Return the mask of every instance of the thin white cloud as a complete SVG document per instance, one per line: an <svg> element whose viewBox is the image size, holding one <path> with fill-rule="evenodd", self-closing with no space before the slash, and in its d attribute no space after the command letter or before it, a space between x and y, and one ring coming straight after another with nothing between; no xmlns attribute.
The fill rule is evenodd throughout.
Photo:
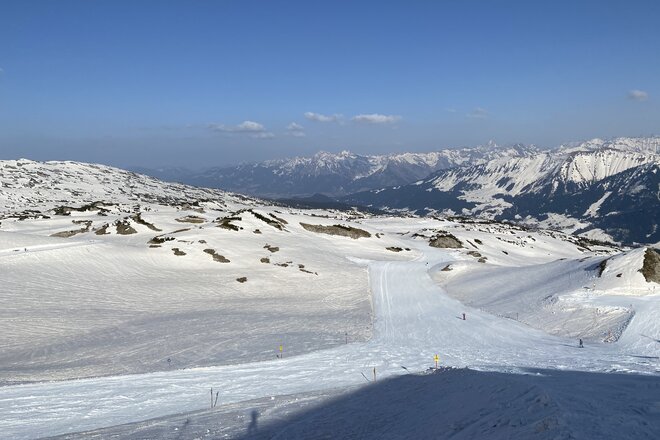
<svg viewBox="0 0 660 440"><path fill-rule="evenodd" d="M310 112L305 112L304 115L305 118L311 121L320 122L337 122L339 121L344 117L340 114L326 115L318 113Z"/></svg>
<svg viewBox="0 0 660 440"><path fill-rule="evenodd" d="M457 113L457 110L453 108L445 108L446 112L451 113Z"/></svg>
<svg viewBox="0 0 660 440"><path fill-rule="evenodd" d="M288 134L294 137L305 137L304 127L301 125L295 122L291 122L286 128Z"/></svg>
<svg viewBox="0 0 660 440"><path fill-rule="evenodd" d="M485 109L480 107L477 107L466 115L466 116L470 118L481 119L487 118L489 116L489 112Z"/></svg>
<svg viewBox="0 0 660 440"><path fill-rule="evenodd" d="M648 98L648 93L645 91L635 89L631 90L630 90L628 94L628 98L635 101L646 101Z"/></svg>
<svg viewBox="0 0 660 440"><path fill-rule="evenodd" d="M266 131L266 128L261 124L257 122L247 120L235 126L229 126L222 124L213 123L208 125L211 130L228 133L242 133L247 134L251 137L258 139L267 139L275 137L273 133Z"/></svg>
<svg viewBox="0 0 660 440"><path fill-rule="evenodd" d="M249 136L256 139L270 139L275 138L275 134L271 132L260 132L252 134Z"/></svg>
<svg viewBox="0 0 660 440"><path fill-rule="evenodd" d="M287 130L290 131L304 131L304 127L299 124L295 123L297 122L292 122L287 126Z"/></svg>
<svg viewBox="0 0 660 440"><path fill-rule="evenodd" d="M388 124L396 122L401 120L401 116L395 115L387 115L377 114L359 114L353 117L352 121L360 123L377 124Z"/></svg>
<svg viewBox="0 0 660 440"><path fill-rule="evenodd" d="M3 74L4 73L4 69L0 67L0 74Z"/></svg>
<svg viewBox="0 0 660 440"><path fill-rule="evenodd" d="M210 124L213 126L211 128L217 131L230 132L246 132L250 133L263 132L265 131L265 127L261 124L257 122L247 120L235 126L226 126L222 124Z"/></svg>

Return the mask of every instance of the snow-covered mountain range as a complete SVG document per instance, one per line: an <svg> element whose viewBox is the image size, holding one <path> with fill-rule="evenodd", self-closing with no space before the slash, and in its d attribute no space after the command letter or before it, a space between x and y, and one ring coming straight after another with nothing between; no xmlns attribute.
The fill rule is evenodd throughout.
<svg viewBox="0 0 660 440"><path fill-rule="evenodd" d="M489 218L513 220L562 228L583 233L590 231L592 236L604 232L615 240L626 242L654 243L660 240L660 233L657 229L660 205L660 138L620 138L608 141L597 139L575 145L563 146L556 150L532 152L511 157L500 157L484 163L442 170L412 184L362 192L344 197L344 202L386 209L409 210L420 214L439 212L464 215L477 215Z"/></svg>
<svg viewBox="0 0 660 440"><path fill-rule="evenodd" d="M402 153L383 155L359 155L345 150L336 154L322 151L310 157L299 157L239 165L234 167L217 167L198 172L192 172L177 168L156 170L140 168L134 170L163 180L177 181L198 186L215 188L268 198L286 198L319 194L335 196L383 187L407 184L423 178L438 170L467 165L481 164L497 158L526 156L537 151L536 147L523 145L499 146L491 142L485 145L470 148L450 149L427 153Z"/></svg>

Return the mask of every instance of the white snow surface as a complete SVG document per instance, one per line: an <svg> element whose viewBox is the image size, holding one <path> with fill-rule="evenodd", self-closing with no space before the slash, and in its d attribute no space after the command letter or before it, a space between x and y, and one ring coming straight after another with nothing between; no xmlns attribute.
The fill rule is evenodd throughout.
<svg viewBox="0 0 660 440"><path fill-rule="evenodd" d="M245 364L67 381L8 386L0 388L0 431L12 438L32 438L114 425L202 408L206 405L208 388L213 386L223 390L223 401L227 403L273 395L289 394L359 384L374 368L381 377L405 373L404 366L410 371L419 371L428 367L435 353L440 355L442 365L463 366L486 370L509 371L524 367L613 372L654 373L658 367L651 362L641 362L639 356L659 356L660 349L655 341L649 339L642 342L636 331L627 343L595 344L583 350L575 350L576 340L550 335L519 322L469 307L450 297L429 276L428 271L438 269L462 256L457 252L429 248L426 240L417 238L407 242L419 252L413 261L368 261L357 252L352 261L368 266L375 318L373 338L368 342L350 344L293 357ZM657 300L651 307L638 310L635 316L639 329L657 336ZM411 225L410 220L372 220L368 225L387 233ZM437 226L433 221L414 220L418 226ZM460 319L462 312L467 312L467 321Z"/></svg>
<svg viewBox="0 0 660 440"><path fill-rule="evenodd" d="M498 223L370 216L321 210L305 211L265 205L259 201L217 191L170 185L110 168L65 162L45 163L3 162L1 197L3 216L0 225L0 354L0 413L0 438L27 439L91 430L207 408L209 388L221 390L223 405L303 393L335 393L338 388L361 386L375 371L379 379L427 370L439 354L441 366L466 367L482 372L521 373L530 368L568 372L631 373L631 377L658 375L660 292L639 273L644 251L594 246L587 250L576 238L552 231L531 231ZM330 226L339 224L370 232L360 239L309 232L300 223ZM429 239L440 231L454 235L464 247L456 249L430 248ZM491 386L481 383L493 399L507 399L508 379ZM106 204L57 216L53 208L98 202ZM212 249L231 262L216 262L205 249ZM118 223L130 225L136 232L122 236ZM658 421L652 407L643 407L649 421ZM284 342L284 358L273 356ZM584 350L576 347L580 336L587 342ZM157 235L166 240L158 244L148 244ZM473 416L456 414L458 424ZM512 389L523 390L528 386L519 381ZM238 229L220 227L225 220Z"/></svg>

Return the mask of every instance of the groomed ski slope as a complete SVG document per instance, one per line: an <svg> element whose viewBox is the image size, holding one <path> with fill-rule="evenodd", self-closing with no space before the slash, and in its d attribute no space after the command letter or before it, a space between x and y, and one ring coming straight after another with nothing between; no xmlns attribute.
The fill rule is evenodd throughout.
<svg viewBox="0 0 660 440"><path fill-rule="evenodd" d="M423 254L416 260L403 262L355 261L368 265L375 317L373 339L366 343L357 343L289 358L263 362L132 375L0 387L0 434L1 438L28 439L93 429L205 408L209 405L209 387L220 391L219 405L269 396L289 394L361 384L376 371L378 377L404 374L425 369L433 365L433 354L439 354L441 365L466 366L477 369L514 372L523 367L599 371L654 372L656 367L650 364L640 364L637 356L645 353L626 353L626 347L618 344L601 344L578 349L574 340L552 336L514 321L469 308L449 297L430 278L428 270L453 259L450 252L430 248L424 243L410 240L410 244ZM458 319L463 312L467 312L467 320Z"/></svg>

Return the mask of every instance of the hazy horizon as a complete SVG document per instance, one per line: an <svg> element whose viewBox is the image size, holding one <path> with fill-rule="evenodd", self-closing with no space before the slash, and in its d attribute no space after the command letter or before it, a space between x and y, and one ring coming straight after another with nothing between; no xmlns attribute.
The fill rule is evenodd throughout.
<svg viewBox="0 0 660 440"><path fill-rule="evenodd" d="M346 150L361 154L382 154L407 151L422 152L484 144L493 139L499 144L524 143L550 148L561 144L594 138L650 136L659 132L660 57L659 3L650 1L620 4L598 2L462 2L458 3L343 1L321 4L300 1L278 2L88 2L80 0L42 1L5 3L0 14L0 38L11 43L0 47L0 159L75 160L124 167L185 167L194 169Z"/></svg>

